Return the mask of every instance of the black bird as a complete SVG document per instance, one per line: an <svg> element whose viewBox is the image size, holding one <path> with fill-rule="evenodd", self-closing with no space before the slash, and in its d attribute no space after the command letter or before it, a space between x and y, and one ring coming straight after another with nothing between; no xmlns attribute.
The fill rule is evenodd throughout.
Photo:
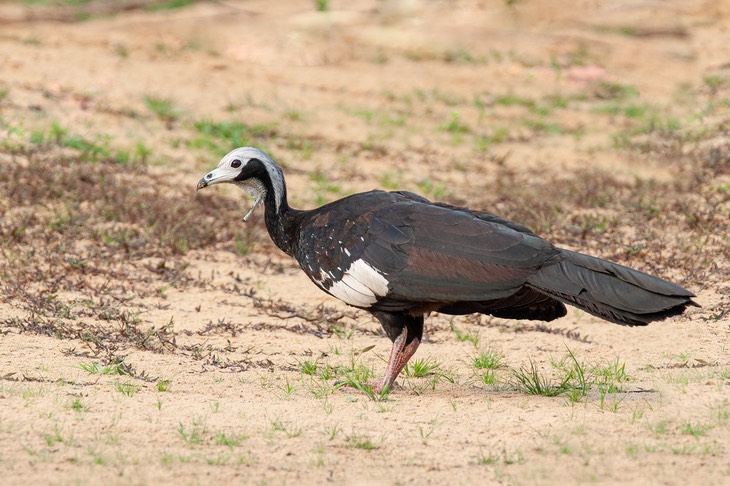
<svg viewBox="0 0 730 486"><path fill-rule="evenodd" d="M453 315L480 313L506 318L550 321L566 315L565 304L569 304L608 321L624 325L637 326L683 313L687 306L696 305L693 293L677 285L639 271L601 259L558 248L536 235L528 228L489 213L432 202L421 196L406 191L388 192L376 190L352 195L309 211L289 208L283 171L270 156L257 148L243 147L232 151L222 158L217 167L198 182L197 189L224 182L235 184L251 194L255 203L244 217L244 221L263 202L267 231L277 247L297 260L308 277L324 291L352 306L367 310L379 320L393 345L386 371L375 391L388 390L422 340L424 316L433 311Z"/></svg>

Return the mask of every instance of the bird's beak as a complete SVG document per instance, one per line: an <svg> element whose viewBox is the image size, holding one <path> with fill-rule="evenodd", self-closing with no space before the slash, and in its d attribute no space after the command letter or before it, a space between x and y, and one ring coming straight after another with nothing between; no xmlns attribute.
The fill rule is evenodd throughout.
<svg viewBox="0 0 730 486"><path fill-rule="evenodd" d="M222 174L219 168L216 168L208 173L197 183L196 190L197 191L208 186L225 180L225 174Z"/></svg>

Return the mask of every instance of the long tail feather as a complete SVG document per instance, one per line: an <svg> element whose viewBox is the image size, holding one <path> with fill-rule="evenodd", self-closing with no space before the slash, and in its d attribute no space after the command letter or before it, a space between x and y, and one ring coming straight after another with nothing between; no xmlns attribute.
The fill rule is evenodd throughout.
<svg viewBox="0 0 730 486"><path fill-rule="evenodd" d="M659 320L683 313L687 306L697 305L692 299L694 294L680 286L639 271L601 259L566 250L562 250L556 257L548 262L535 274L528 279L528 285L537 290L592 314L615 323L626 325L645 325L652 321Z"/></svg>

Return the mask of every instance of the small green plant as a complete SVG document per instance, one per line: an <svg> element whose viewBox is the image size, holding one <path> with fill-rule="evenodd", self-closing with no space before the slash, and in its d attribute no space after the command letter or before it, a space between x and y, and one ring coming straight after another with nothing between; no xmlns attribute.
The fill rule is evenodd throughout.
<svg viewBox="0 0 730 486"><path fill-rule="evenodd" d="M404 369L405 375L409 377L420 378L430 375L441 366L430 358L420 358L407 363Z"/></svg>
<svg viewBox="0 0 730 486"><path fill-rule="evenodd" d="M40 39L36 37L30 36L31 37L26 37L22 40L23 44L35 46L43 45Z"/></svg>
<svg viewBox="0 0 730 486"><path fill-rule="evenodd" d="M484 56L476 56L466 50L462 49L456 49L454 50L448 50L444 53L443 58L444 62L451 63L479 64L483 64L486 60Z"/></svg>
<svg viewBox="0 0 730 486"><path fill-rule="evenodd" d="M571 401L577 401L576 398L581 398L587 394L591 387L592 379L585 365L579 361L573 352L568 348L568 355L570 362L570 366L563 383L567 383L566 388L569 388L572 393L571 396Z"/></svg>
<svg viewBox="0 0 730 486"><path fill-rule="evenodd" d="M145 96L144 99L145 106L161 120L166 122L171 123L179 119L181 113L175 106L173 101L168 98L162 98L151 96Z"/></svg>
<svg viewBox="0 0 730 486"><path fill-rule="evenodd" d="M244 434L239 434L235 433L227 434L224 432L217 432L213 437L214 443L217 445L223 445L232 448L239 445L249 437Z"/></svg>
<svg viewBox="0 0 730 486"><path fill-rule="evenodd" d="M477 375L480 381L486 385L494 385L498 382L496 371L497 370L504 367L502 354L493 350L488 350L481 353L477 356L473 358L472 365L477 372Z"/></svg>
<svg viewBox="0 0 730 486"><path fill-rule="evenodd" d="M321 380L326 381L330 380L336 376L336 372L334 368L329 364L325 363L324 365L318 366L317 374Z"/></svg>
<svg viewBox="0 0 730 486"><path fill-rule="evenodd" d="M126 396L131 397L139 390L139 386L134 384L130 382L122 382L116 381L113 385L116 390Z"/></svg>
<svg viewBox="0 0 730 486"><path fill-rule="evenodd" d="M135 146L133 153L133 160L134 160L142 164L146 163L152 154L152 149L146 146L145 142L138 141Z"/></svg>
<svg viewBox="0 0 730 486"><path fill-rule="evenodd" d="M534 118L525 119L523 122L524 125L534 131L539 133L543 133L549 135L558 135L564 132L564 130L558 123L546 121L544 117Z"/></svg>
<svg viewBox="0 0 730 486"><path fill-rule="evenodd" d="M158 392L167 392L171 383L171 380L163 379L158 379L156 383L156 387Z"/></svg>
<svg viewBox="0 0 730 486"><path fill-rule="evenodd" d="M61 443L65 441L64 437L62 436L60 427L59 427L58 423L54 423L53 432L44 434L43 437L45 441L48 446L52 446L58 443Z"/></svg>
<svg viewBox="0 0 730 486"><path fill-rule="evenodd" d="M349 359L349 365L337 367L335 371L337 375L347 378L351 378L357 382L366 383L373 377L374 373L372 369L362 363L360 359L364 352L371 349L373 347L369 347L358 352L352 352Z"/></svg>
<svg viewBox="0 0 730 486"><path fill-rule="evenodd" d="M363 393L372 400L376 401L380 401L385 399L389 391L389 387L385 387L380 393L376 393L372 385L361 379L356 375L351 374L347 374L343 383L343 385L349 386Z"/></svg>
<svg viewBox="0 0 730 486"><path fill-rule="evenodd" d="M437 199L444 197L447 193L446 185L441 183L435 183L428 179L423 179L418 182L417 186L422 194L423 193Z"/></svg>
<svg viewBox="0 0 730 486"><path fill-rule="evenodd" d="M281 390L288 396L292 395L295 391L296 390L294 386L290 383L288 377L285 377L285 381L284 385L277 385L277 387Z"/></svg>
<svg viewBox="0 0 730 486"><path fill-rule="evenodd" d="M355 117L360 118L369 124L373 121L375 114L372 110L367 109L363 108L346 108L345 111L351 115Z"/></svg>
<svg viewBox="0 0 730 486"><path fill-rule="evenodd" d="M149 5L145 8L147 11L154 12L165 10L172 10L182 8L192 4L196 0L166 0L162 2L156 2Z"/></svg>
<svg viewBox="0 0 730 486"><path fill-rule="evenodd" d="M509 453L505 448L500 452L491 451L487 454L482 453L477 459L477 463L481 465L493 465L502 464L507 465L516 464L520 464L524 462L523 454L518 450Z"/></svg>
<svg viewBox="0 0 730 486"><path fill-rule="evenodd" d="M520 106L528 108L534 108L536 105L535 101L529 98L524 97L512 94L507 94L509 95L504 95L495 97L493 101L496 105L507 106Z"/></svg>
<svg viewBox="0 0 730 486"><path fill-rule="evenodd" d="M291 109L284 111L284 116L291 121L300 121L304 120L304 115L300 111L292 109Z"/></svg>
<svg viewBox="0 0 730 486"><path fill-rule="evenodd" d="M704 435L714 427L709 424L691 423L693 422L689 421L682 424L680 428L683 433L687 435L691 435L696 438Z"/></svg>
<svg viewBox="0 0 730 486"><path fill-rule="evenodd" d="M341 428L338 424L334 424L334 425L327 427L324 428L322 433L327 437L330 441L335 439L338 434L341 430Z"/></svg>
<svg viewBox="0 0 730 486"><path fill-rule="evenodd" d="M320 12L325 12L329 10L329 0L314 0L316 10Z"/></svg>
<svg viewBox="0 0 730 486"><path fill-rule="evenodd" d="M427 445L428 440L434 431L436 427L437 423L437 419L435 418L428 422L429 427L427 429L419 425L419 431L422 443L425 445Z"/></svg>
<svg viewBox="0 0 730 486"><path fill-rule="evenodd" d="M84 405L79 397L77 397L72 400L71 405L70 405L73 410L77 412L81 412L89 409Z"/></svg>
<svg viewBox="0 0 730 486"><path fill-rule="evenodd" d="M302 138L297 137L293 137L288 140L287 145L288 149L299 151L299 157L304 160L309 160L313 157L315 148L314 144L310 141Z"/></svg>
<svg viewBox="0 0 730 486"><path fill-rule="evenodd" d="M354 433L346 437L346 440L348 447L365 450L366 451L371 451L379 448L381 444L376 442L369 436ZM382 443L382 437L380 442Z"/></svg>
<svg viewBox="0 0 730 486"><path fill-rule="evenodd" d="M453 112L452 111L449 121L440 127L441 130L452 134L456 136L466 134L472 131L468 125L461 121L459 113Z"/></svg>
<svg viewBox="0 0 730 486"><path fill-rule="evenodd" d="M85 363L80 363L79 367L83 370L91 374L112 375L129 375L130 373L128 368L124 363L123 359L115 360L105 366L97 362Z"/></svg>
<svg viewBox="0 0 730 486"><path fill-rule="evenodd" d="M728 78L716 75L712 75L704 77L703 81L709 92L709 96L710 100L714 100L720 90L728 85Z"/></svg>
<svg viewBox="0 0 730 486"><path fill-rule="evenodd" d="M300 436L303 432L303 428L291 423L285 422L280 421L282 420L276 420L271 422L272 431L277 432L282 432L289 438L295 438Z"/></svg>
<svg viewBox="0 0 730 486"><path fill-rule="evenodd" d="M318 368L318 364L317 360L313 361L305 360L300 363L300 371L304 374L310 376L314 376L317 372Z"/></svg>
<svg viewBox="0 0 730 486"><path fill-rule="evenodd" d="M384 188L390 190L395 190L402 186L401 178L399 173L389 172L384 172L380 179L380 185Z"/></svg>
<svg viewBox="0 0 730 486"><path fill-rule="evenodd" d="M484 369L491 370L495 370L504 367L503 360L503 355L496 351L492 350L488 350L481 353L473 359L473 367L478 370L482 370Z"/></svg>
<svg viewBox="0 0 730 486"><path fill-rule="evenodd" d="M608 403L606 400L607 396L605 393L601 393L600 397L599 406L601 410L607 410L611 412L616 413L619 411L619 407L625 398L625 395L619 396L611 395L611 399Z"/></svg>
<svg viewBox="0 0 730 486"><path fill-rule="evenodd" d="M725 401L718 405L717 408L716 419L718 425L723 426L727 424L730 420L730 410L728 407L728 403L729 402Z"/></svg>
<svg viewBox="0 0 730 486"><path fill-rule="evenodd" d="M497 383L498 381L497 376L494 370L487 370L479 375L480 381L486 385L493 385Z"/></svg>
<svg viewBox="0 0 730 486"><path fill-rule="evenodd" d="M621 363L618 357L613 361L602 366L597 366L593 368L592 373L595 377L596 383L599 389L603 393L618 393L624 391L622 384L630 380L625 368L625 363Z"/></svg>
<svg viewBox="0 0 730 486"><path fill-rule="evenodd" d="M192 427L188 429L180 422L177 431L180 436L187 444L192 445L201 445L204 441L204 437L205 431L201 424L194 421Z"/></svg>
<svg viewBox="0 0 730 486"><path fill-rule="evenodd" d="M480 152L486 152L491 145L502 143L509 139L510 133L508 129L504 127L495 127L491 133L480 135L476 138L476 150Z"/></svg>
<svg viewBox="0 0 730 486"><path fill-rule="evenodd" d="M217 122L208 120L196 121L193 126L198 135L188 142L188 147L205 149L217 156L230 150L231 146L258 146L263 148L264 142L278 134L274 124L264 124L250 125L237 121Z"/></svg>
<svg viewBox="0 0 730 486"><path fill-rule="evenodd" d="M480 338L479 331L471 331L473 330L462 331L454 326L452 324L452 329L458 342L470 342L477 349L479 344Z"/></svg>
<svg viewBox="0 0 730 486"><path fill-rule="evenodd" d="M243 237L236 236L233 241L234 245L235 252L240 256L244 256L248 255L252 252L256 245L256 241L252 237L250 233L246 233Z"/></svg>
<svg viewBox="0 0 730 486"><path fill-rule="evenodd" d="M112 152L109 136L96 136L93 140L74 134L72 134L57 121L52 121L50 128L46 131L41 130L31 132L30 137L30 142L35 145L45 145L54 144L77 151L81 160L85 162L95 162L101 160L112 159Z"/></svg>
<svg viewBox="0 0 730 486"><path fill-rule="evenodd" d="M128 58L129 54L129 49L123 44L115 44L114 47L114 51L117 56L121 59L125 59Z"/></svg>
<svg viewBox="0 0 730 486"><path fill-rule="evenodd" d="M534 362L530 359L530 365L529 369L522 367L518 370L513 370L513 376L515 380L515 385L518 391L532 395L537 395L551 397L558 396L565 392L568 386L569 378L565 378L560 383L556 383L540 372Z"/></svg>
<svg viewBox="0 0 730 486"><path fill-rule="evenodd" d="M624 99L639 96L639 91L634 86L605 81L599 84L596 94L597 98L610 99Z"/></svg>
<svg viewBox="0 0 730 486"><path fill-rule="evenodd" d="M326 174L318 169L309 173L309 178L315 185L315 195L316 193L315 203L319 205L326 203L332 194L337 195L342 193L341 185L331 182Z"/></svg>

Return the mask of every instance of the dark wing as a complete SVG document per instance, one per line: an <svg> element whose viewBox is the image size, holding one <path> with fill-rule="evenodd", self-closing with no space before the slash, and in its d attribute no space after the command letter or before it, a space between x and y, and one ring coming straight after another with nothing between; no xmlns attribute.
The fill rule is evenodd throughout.
<svg viewBox="0 0 730 486"><path fill-rule="evenodd" d="M509 298L519 291L529 276L559 250L527 230L520 231L502 223L501 219L487 213L477 213L462 209L403 198L390 206L374 213L371 219L368 244L362 256L363 260L383 273L389 281L389 293L375 307L393 311L412 302L443 304L465 302L486 302ZM537 299L537 295L523 295L523 300ZM503 303L503 307L510 307L510 302ZM452 307L454 314L459 309Z"/></svg>
<svg viewBox="0 0 730 486"><path fill-rule="evenodd" d="M323 207L304 226L307 232L300 235L299 263L311 279L326 291L348 303L373 310L394 311L441 308L448 313L489 312L518 317L534 315L536 309L555 302L536 292L521 289L527 279L546 260L557 252L554 247L525 228L492 215L433 203L415 194L374 191L352 196Z"/></svg>

